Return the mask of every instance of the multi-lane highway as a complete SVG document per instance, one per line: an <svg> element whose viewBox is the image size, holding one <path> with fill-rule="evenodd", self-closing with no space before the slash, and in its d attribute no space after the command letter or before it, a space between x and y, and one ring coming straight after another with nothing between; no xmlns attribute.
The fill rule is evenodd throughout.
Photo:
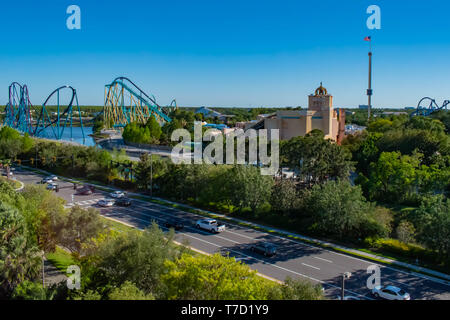
<svg viewBox="0 0 450 320"><path fill-rule="evenodd" d="M287 277L308 279L315 283L321 283L325 290L326 295L330 298L336 298L340 293L342 273L351 272L353 276L345 282L346 296L354 296L360 299L373 299L367 286L367 280L370 275L367 271L368 267L376 263L353 257L248 228L235 225L227 224L227 230L219 234L212 234L195 228L195 222L202 217L192 213L173 208L138 200L133 200L132 206L125 208L118 207L98 208L103 216L141 228L147 227L152 221L157 221L162 227L166 219L175 217L183 221L185 228L176 234L176 240L180 242L187 240L192 248L210 254L218 252L226 253L247 264L261 274L274 279L283 281ZM392 285L402 288L411 295L411 299L441 299L450 300L450 286L441 281L385 266L379 265L381 272L381 285ZM60 189L58 195L71 204L73 196L74 203L83 207L96 207L98 201L108 196L106 192L98 191L88 196L74 195L73 184L67 182L59 181ZM251 244L260 241L266 241L274 244L279 248L276 256L269 258L256 254L248 249ZM16 169L15 175L18 180L28 184L36 184L44 177L30 172Z"/></svg>

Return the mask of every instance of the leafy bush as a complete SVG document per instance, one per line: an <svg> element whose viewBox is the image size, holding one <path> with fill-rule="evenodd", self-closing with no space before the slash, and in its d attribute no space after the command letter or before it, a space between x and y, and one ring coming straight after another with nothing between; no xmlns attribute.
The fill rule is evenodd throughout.
<svg viewBox="0 0 450 320"><path fill-rule="evenodd" d="M415 244L408 244L396 239L380 239L366 238L365 243L368 247L376 250L382 252L389 253L400 256L407 257L411 259L416 259L434 262L438 261L436 253L430 250L428 250L419 245Z"/></svg>

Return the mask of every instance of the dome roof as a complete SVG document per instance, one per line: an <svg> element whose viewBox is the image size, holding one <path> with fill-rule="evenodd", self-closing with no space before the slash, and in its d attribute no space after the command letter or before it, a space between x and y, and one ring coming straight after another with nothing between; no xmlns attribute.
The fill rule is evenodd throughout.
<svg viewBox="0 0 450 320"><path fill-rule="evenodd" d="M322 81L320 84L320 87L317 88L315 92L315 96L321 96L328 95L327 90L327 89L322 86Z"/></svg>

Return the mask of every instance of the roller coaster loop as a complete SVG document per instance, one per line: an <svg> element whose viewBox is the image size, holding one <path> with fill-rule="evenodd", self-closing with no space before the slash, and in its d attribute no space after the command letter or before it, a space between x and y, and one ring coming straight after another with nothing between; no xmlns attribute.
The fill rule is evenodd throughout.
<svg viewBox="0 0 450 320"><path fill-rule="evenodd" d="M70 127L70 138L73 138L72 130L73 126L73 115L74 103L76 103L83 139L84 141L85 137L80 108L78 104L78 98L75 89L69 86L63 86L55 90L49 95L40 109L40 111L31 104L29 96L27 85L21 85L14 81L9 87L9 100L5 109L5 116L3 124L31 136L60 140L63 136L65 128ZM64 90L69 91L70 101L66 106L61 103L61 92ZM48 110L49 108L48 104L56 94L56 111L51 115ZM37 120L33 119L33 115L39 114Z"/></svg>
<svg viewBox="0 0 450 320"><path fill-rule="evenodd" d="M442 106L440 106L436 103L435 99L433 99L429 97L423 97L419 102L416 111L415 111L410 115L413 116L428 116L432 114L434 112L441 110L447 110L447 106L450 105L450 100L446 100L444 101Z"/></svg>
<svg viewBox="0 0 450 320"><path fill-rule="evenodd" d="M84 130L76 90L70 86L61 86L52 92L47 98L43 104L34 131L34 136L44 136L49 134L47 128L51 128L51 132L50 136L58 140L62 138L65 128L69 126L70 130L70 138L73 139L73 115L74 103L76 103L76 109L78 112L83 141L85 138ZM57 108L56 117L51 117L48 110L48 103L55 94L57 102L56 106ZM69 91L69 96L71 93L70 101L67 106L61 105L61 94L62 90Z"/></svg>
<svg viewBox="0 0 450 320"><path fill-rule="evenodd" d="M28 89L26 85L23 86L16 82L13 82L9 87L9 100L5 108L5 116L3 124L24 133L32 134L32 123L31 110L33 107L30 101L28 93Z"/></svg>
<svg viewBox="0 0 450 320"><path fill-rule="evenodd" d="M131 122L135 122L146 123L151 116L154 116L161 124L172 121L168 114L177 106L175 100L167 107L161 107L156 101L155 97L148 95L129 79L125 77L118 77L111 83L105 86L105 100L103 112L104 120L107 127L124 127Z"/></svg>

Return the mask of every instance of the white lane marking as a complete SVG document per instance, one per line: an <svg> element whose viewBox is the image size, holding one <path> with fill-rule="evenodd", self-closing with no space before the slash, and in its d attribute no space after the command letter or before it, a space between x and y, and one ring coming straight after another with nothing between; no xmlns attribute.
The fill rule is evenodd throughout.
<svg viewBox="0 0 450 320"><path fill-rule="evenodd" d="M320 270L320 268L313 266L308 264L302 263L302 265L312 268L317 269L315 270Z"/></svg>
<svg viewBox="0 0 450 320"><path fill-rule="evenodd" d="M185 228L199 232L205 235L210 235L217 238L223 239L223 240L237 244L244 244L233 240L222 237L216 234L211 233L203 230L192 227L186 226ZM124 208L123 209L123 210L135 213L153 218L157 220L167 221L168 220L162 217L152 215L147 213L141 212L136 212L130 209ZM181 219L184 220L186 219Z"/></svg>
<svg viewBox="0 0 450 320"><path fill-rule="evenodd" d="M230 252L234 252L238 254L243 255L249 259L253 259L266 265L269 266L284 270L289 272L300 276L332 287L340 289L340 286L338 286L324 282L324 281L310 277L295 271L287 269L283 267L274 264L268 263L265 261L233 250L229 250ZM220 246L218 245L196 237L186 234L183 233L184 236L187 236L203 242L205 242L212 245L220 248ZM350 290L345 290L355 295L368 299L373 300L371 299L358 293L354 292Z"/></svg>
<svg viewBox="0 0 450 320"><path fill-rule="evenodd" d="M330 260L328 260L323 258L317 257L316 256L314 257L313 258L324 261L330 263L334 263Z"/></svg>
<svg viewBox="0 0 450 320"><path fill-rule="evenodd" d="M257 230L253 230L257 233L267 236L273 236L278 238L284 240L308 247L323 250L331 253L363 262L367 264L377 264L375 263L371 263L367 261L350 256L343 254L335 252L319 247L300 242L287 238L263 232ZM196 214L189 212L184 211L180 209L170 208L164 206L159 204L154 205L163 209L172 211L175 213L187 213L191 214L195 216L202 217ZM152 211L159 212L155 209L138 205L138 207ZM399 270L385 266L379 265L381 268L385 268L390 269L395 271L399 271L402 273L406 273ZM216 237L233 242L238 243L232 240L221 237L216 235ZM172 214L168 213L163 213L172 217L177 217ZM139 202L151 205L151 204L145 202L141 200L136 200ZM229 232L234 234L241 235L234 232L227 230L224 232ZM243 236L256 241L257 239L247 236ZM333 263L332 261L321 258L323 260L328 262ZM180 218L183 220L189 220L184 218ZM391 280L390 278L386 278L386 280ZM149 216L156 218L150 214ZM208 232L204 234L209 234ZM159 219L166 220L161 218ZM244 230L244 228L240 227Z"/></svg>
<svg viewBox="0 0 450 320"><path fill-rule="evenodd" d="M400 284L400 285L410 287L415 287L407 283L400 282L395 280L389 279L386 280L389 281Z"/></svg>
<svg viewBox="0 0 450 320"><path fill-rule="evenodd" d="M267 262L246 254L231 249L227 251L233 252L242 256L246 257L246 259L252 259L262 263L268 266L274 267L303 277L335 288L339 288L341 287L331 284L327 283L321 280L313 278L295 271ZM186 233L181 232L182 235L188 237L195 239L199 241L204 242L216 247L221 248L223 247L219 245L206 240L202 239L199 238ZM368 299L368 298L358 293L348 290L346 291L351 292L351 293L365 298ZM132 217L132 218L148 223L149 221L141 219L134 217ZM160 218L162 220L166 220L161 218ZM162 227L166 229L168 228Z"/></svg>

